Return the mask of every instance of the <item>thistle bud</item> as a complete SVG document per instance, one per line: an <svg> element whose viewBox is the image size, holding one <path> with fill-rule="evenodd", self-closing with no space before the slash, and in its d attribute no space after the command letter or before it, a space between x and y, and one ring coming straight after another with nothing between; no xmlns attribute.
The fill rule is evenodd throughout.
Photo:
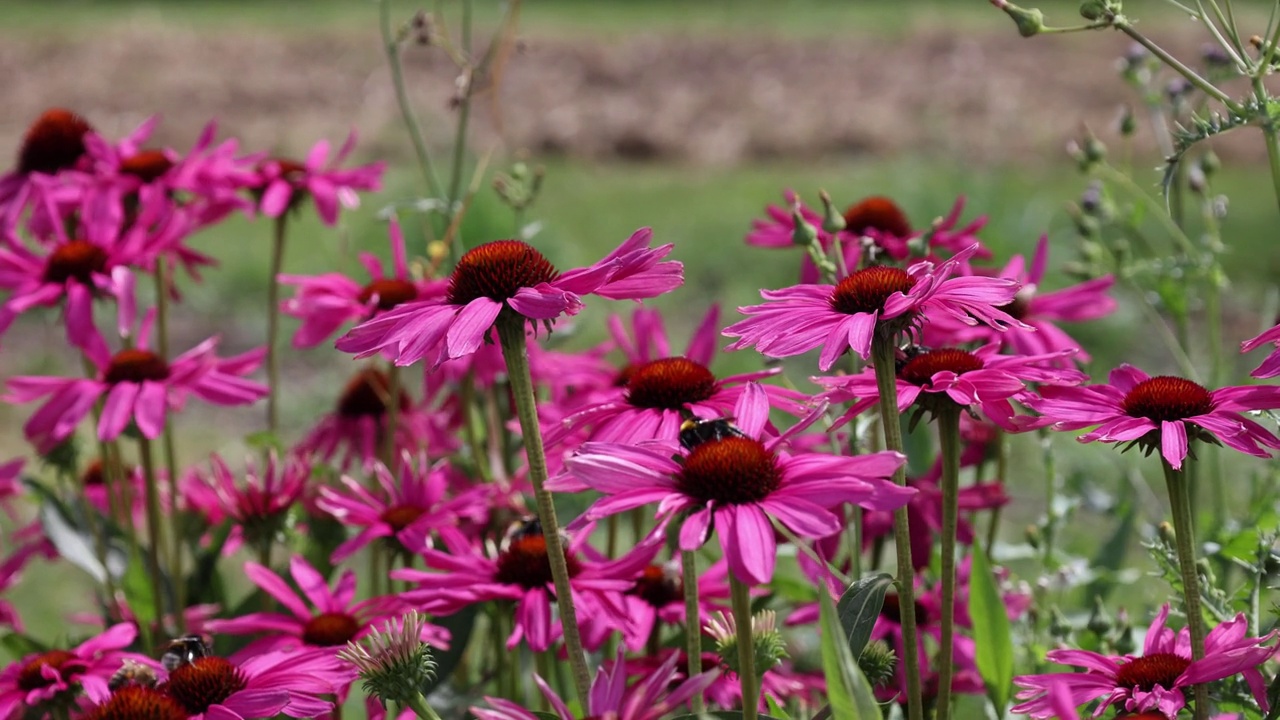
<svg viewBox="0 0 1280 720"><path fill-rule="evenodd" d="M346 648L338 653L337 657L354 666L363 682L365 692L377 697L385 708L388 701L405 704L412 698L420 698L420 690L435 678L436 665L431 656L430 647L419 638L426 621L415 610L411 610L400 622L388 621L383 631L374 629L359 642L349 642Z"/></svg>
<svg viewBox="0 0 1280 720"><path fill-rule="evenodd" d="M1086 0L1080 7L1079 11L1081 16L1085 19L1091 21L1096 21L1100 20L1106 16L1107 8L1105 3L1101 0Z"/></svg>
<svg viewBox="0 0 1280 720"><path fill-rule="evenodd" d="M1176 535L1173 527L1168 521L1160 523L1157 527L1157 535L1162 543L1169 547L1176 547Z"/></svg>
<svg viewBox="0 0 1280 720"><path fill-rule="evenodd" d="M1068 620L1058 607L1055 605L1050 607L1049 632L1055 639L1066 640L1072 632L1073 628Z"/></svg>
<svg viewBox="0 0 1280 720"><path fill-rule="evenodd" d="M1117 653L1123 655L1131 655L1137 648L1132 626L1129 623L1127 614L1121 612L1117 619L1116 638L1114 644L1114 648Z"/></svg>
<svg viewBox="0 0 1280 720"><path fill-rule="evenodd" d="M1137 122L1131 107L1125 104L1121 109L1117 128L1121 136L1126 137L1130 137L1136 132L1137 126Z"/></svg>
<svg viewBox="0 0 1280 720"><path fill-rule="evenodd" d="M1103 636L1107 633L1114 627L1114 623L1103 605L1101 596L1095 596L1092 610L1086 626L1089 631L1099 636Z"/></svg>
<svg viewBox="0 0 1280 720"><path fill-rule="evenodd" d="M762 677L764 673L776 666L787 654L782 636L776 625L776 615L774 611L760 611L751 617L752 632L751 636L754 654L754 667L757 675ZM737 623L734 615L718 612L706 621L706 631L716 642L716 651L723 665L736 674L739 670Z"/></svg>
<svg viewBox="0 0 1280 720"><path fill-rule="evenodd" d="M1023 37L1033 37L1045 30L1043 13L1038 9L1030 9L1022 8L1005 0L991 0L992 4L1003 11L1014 21L1019 33Z"/></svg>
<svg viewBox="0 0 1280 720"><path fill-rule="evenodd" d="M818 239L817 230L804 217L800 209L800 202L798 196L791 210L793 226L792 243L797 246L805 247L814 246Z"/></svg>
<svg viewBox="0 0 1280 720"><path fill-rule="evenodd" d="M824 190L820 190L820 199L823 205L823 230L833 234L846 228L846 222L843 215L833 204L830 195Z"/></svg>
<svg viewBox="0 0 1280 720"><path fill-rule="evenodd" d="M885 685L894 678L897 660L895 653L883 640L875 640L867 645L858 659L859 667L871 685L877 687Z"/></svg>

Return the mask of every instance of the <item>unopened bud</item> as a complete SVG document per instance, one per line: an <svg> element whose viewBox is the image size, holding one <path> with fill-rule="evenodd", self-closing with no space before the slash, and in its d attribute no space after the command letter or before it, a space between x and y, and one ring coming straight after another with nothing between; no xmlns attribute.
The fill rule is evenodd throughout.
<svg viewBox="0 0 1280 720"><path fill-rule="evenodd" d="M1119 613L1117 619L1117 625L1116 638L1114 645L1116 652L1122 655L1131 655L1136 649L1136 644L1133 629L1128 620L1127 614L1123 613Z"/></svg>
<svg viewBox="0 0 1280 720"><path fill-rule="evenodd" d="M833 205L830 195L824 190L820 190L820 199L823 205L823 230L833 234L843 230L847 225L842 213Z"/></svg>
<svg viewBox="0 0 1280 720"><path fill-rule="evenodd" d="M1095 21L1102 19L1106 14L1107 8L1105 3L1100 0L1086 0L1080 7L1079 11L1081 16L1086 20Z"/></svg>
<svg viewBox="0 0 1280 720"><path fill-rule="evenodd" d="M1095 596L1093 608L1087 623L1086 628L1095 634L1101 636L1110 631L1115 625L1104 607L1101 596Z"/></svg>
<svg viewBox="0 0 1280 720"><path fill-rule="evenodd" d="M1161 522L1157 527L1157 533L1161 542L1170 547L1176 546L1176 535L1173 526L1168 522Z"/></svg>
<svg viewBox="0 0 1280 720"><path fill-rule="evenodd" d="M806 247L814 245L818 239L817 230L805 219L800 207L800 200L797 198L791 209L792 220L793 224L792 243L797 246Z"/></svg>
<svg viewBox="0 0 1280 720"><path fill-rule="evenodd" d="M1212 586L1216 584L1216 578L1211 565L1207 558L1200 558L1196 564L1198 574L1204 581L1207 585Z"/></svg>
<svg viewBox="0 0 1280 720"><path fill-rule="evenodd" d="M1136 132L1137 126L1137 122L1131 107L1127 105L1122 107L1118 125L1118 129L1120 134L1125 137L1130 137Z"/></svg>
<svg viewBox="0 0 1280 720"><path fill-rule="evenodd" d="M869 683L874 687L885 685L894 678L897 660L895 653L884 640L875 640L867 645L858 659L859 666Z"/></svg>
<svg viewBox="0 0 1280 720"><path fill-rule="evenodd" d="M1003 11L1014 21L1019 33L1023 37L1031 37L1041 33L1045 29L1043 13L1038 9L1028 9L1020 7L1004 0L991 0L992 4Z"/></svg>
<svg viewBox="0 0 1280 720"><path fill-rule="evenodd" d="M1055 638L1061 640L1067 639L1070 635L1073 629L1066 617L1056 605L1050 607L1049 632Z"/></svg>
<svg viewBox="0 0 1280 720"><path fill-rule="evenodd" d="M1035 549L1040 549L1043 539L1041 530L1038 525L1032 524L1027 526L1024 532L1025 539L1028 545Z"/></svg>

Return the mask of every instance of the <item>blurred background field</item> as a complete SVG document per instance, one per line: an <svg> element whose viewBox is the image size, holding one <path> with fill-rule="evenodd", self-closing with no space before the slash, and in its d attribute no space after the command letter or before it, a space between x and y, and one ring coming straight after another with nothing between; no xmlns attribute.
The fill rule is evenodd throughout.
<svg viewBox="0 0 1280 720"><path fill-rule="evenodd" d="M1074 253L1076 237L1067 208L1086 186L1063 147L1087 125L1119 156L1128 156L1137 183L1156 193L1160 161L1144 125L1128 150L1114 131L1120 105L1136 100L1116 76L1115 63L1128 44L1119 34L1020 39L1008 19L983 0L807 0L533 0L523 9L519 44L496 91L479 98L473 145L477 157L493 150L492 171L518 155L547 168L543 196L529 216L543 224L537 242L561 269L591 262L644 224L687 265L687 288L661 299L678 347L709 301L726 309L753 302L759 289L794 283L800 256L743 246L750 221L791 187L813 202L822 187L843 204L877 193L898 199L918 227L947 212L957 195L968 197L966 217L990 216L984 238L1000 258L1031 251L1042 232L1052 240L1050 289L1069 282L1059 270ZM155 140L182 151L210 118L246 149L301 156L320 137L339 143L351 127L361 134L356 159L389 161L388 185L330 231L308 217L292 225L287 272L358 271L355 249L386 254L384 226L374 214L386 204L422 195L408 142L401 128L378 38L376 4L365 0L143 1L2 0L0 4L0 73L5 79L5 102L0 103L0 155L15 150L28 123L49 105L74 108L109 136L122 134L155 112L164 118ZM1246 129L1215 147L1226 164L1214 190L1230 195L1226 342L1239 343L1273 321L1261 315L1280 265L1275 247L1276 213L1260 138ZM261 344L270 227L235 219L193 242L221 262L178 310L173 346L186 347L217 330L231 351ZM352 368L348 359L322 349L291 355L284 409L296 438L334 400L334 390ZM1103 373L1123 358L1155 373L1175 366L1128 301L1121 314L1076 333L1097 359L1093 370ZM440 149L451 140L453 68L436 48L411 47L405 55L409 85L430 139ZM0 367L5 377L56 366L60 332L50 316L6 336ZM1015 498L1009 528L1024 526L1041 511L1043 492L1033 438L1021 438L1009 492ZM1194 57L1203 36L1159 0L1125 4L1163 44ZM193 428L216 424L216 433L179 432L187 459L220 446L209 439L257 428L259 410L205 413L195 408L181 423ZM469 213L464 235L471 243L513 234L512 216L485 187ZM1062 437L1072 473L1124 475L1108 448L1079 449ZM578 347L599 339L605 309L592 307L561 338ZM6 455L22 452L14 440L30 408L0 408ZM1039 2L1054 24L1075 24L1077 1ZM753 353L738 353L716 369L726 372L756 365ZM1243 21L1266 23L1261 3L1245 3ZM1146 497L1139 519L1158 520L1163 507ZM493 22L496 4L478 1L480 27ZM1134 601L1149 601L1164 591L1132 589ZM406 20L418 5L396 1L396 16ZM1257 361L1240 360L1235 377Z"/></svg>

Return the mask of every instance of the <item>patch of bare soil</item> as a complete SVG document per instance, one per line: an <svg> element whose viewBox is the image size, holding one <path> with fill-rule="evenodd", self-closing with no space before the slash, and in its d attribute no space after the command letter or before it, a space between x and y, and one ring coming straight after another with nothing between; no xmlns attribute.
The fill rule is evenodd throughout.
<svg viewBox="0 0 1280 720"><path fill-rule="evenodd" d="M714 164L773 158L817 160L834 156L946 155L970 161L1043 163L1059 159L1063 145L1085 122L1108 135L1122 103L1134 99L1116 76L1115 60L1127 47L1120 35L1022 39L1003 24L988 34L923 31L905 40L868 36L799 41L638 35L622 41L524 38L498 80L498 90L479 101L476 130L481 146L501 140L506 148L595 159L616 158ZM210 117L249 147L300 153L316 137L338 138L353 125L374 145L365 152L389 156L406 150L389 81L373 31L349 30L318 35L194 31L143 23L122 23L78 39L6 36L0 46L0 76L6 78L5 102L0 104L0 154L16 147L27 124L47 106L76 108L107 134L121 133L153 111L165 116L159 141L182 149ZM407 52L408 78L433 142L447 143L456 71L440 50L414 47ZM1169 44L1194 51L1193 39Z"/></svg>

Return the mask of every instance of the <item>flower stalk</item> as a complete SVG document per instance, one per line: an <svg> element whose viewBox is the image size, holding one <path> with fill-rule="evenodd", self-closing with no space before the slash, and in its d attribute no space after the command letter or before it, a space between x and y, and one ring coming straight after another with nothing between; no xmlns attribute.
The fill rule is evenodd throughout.
<svg viewBox="0 0 1280 720"><path fill-rule="evenodd" d="M1193 662L1204 659L1206 633L1201 605L1199 576L1197 570L1190 494L1185 473L1182 469L1174 469L1166 459L1161 462L1164 471L1172 512L1176 545L1192 652ZM1193 685L1194 697L1194 720L1206 720L1208 716L1208 687L1204 684Z"/></svg>
<svg viewBox="0 0 1280 720"><path fill-rule="evenodd" d="M525 332L525 317L506 310L496 322L502 353L507 366L508 376L521 429L529 468L529 477L534 489L537 512L543 531L548 559L553 578L568 656L578 697L584 704L589 696L591 678L582 644L570 587L565 551L561 543L560 530L551 493L543 487L547 479L546 458L537 414L535 393L529 366Z"/></svg>
<svg viewBox="0 0 1280 720"><path fill-rule="evenodd" d="M942 506L941 577L942 586L941 629L939 653L939 682L936 715L937 720L949 720L951 713L951 690L954 667L954 625L956 586L956 545L960 458L961 453L960 422L961 406L948 400L942 403L935 417L939 434L942 465L941 480Z"/></svg>
<svg viewBox="0 0 1280 720"><path fill-rule="evenodd" d="M914 569L912 562L908 513L905 505L894 510L894 534L897 562L897 577L904 648L903 661L907 684L907 708L908 720L923 720L923 713L918 643L918 633L915 614ZM895 336L877 329L872 342L871 354L880 398L879 407L886 450L904 452L900 415L897 407L896 354ZM906 486L905 466L900 466L893 472L893 481L900 486Z"/></svg>
<svg viewBox="0 0 1280 720"><path fill-rule="evenodd" d="M279 329L279 296L280 288L278 277L282 270L286 239L287 214L282 213L274 221L272 254L268 287L268 321L266 359L269 391L267 402L267 422L269 432L273 435L277 433L279 425L278 408L279 382L279 358L277 352Z"/></svg>
<svg viewBox="0 0 1280 720"><path fill-rule="evenodd" d="M687 677L692 678L701 672L701 628L699 622L699 608L698 579L696 567L696 556L693 551L681 550L682 581L685 607ZM696 693L691 699L693 713L700 715L705 711L705 704L701 693Z"/></svg>
<svg viewBox="0 0 1280 720"><path fill-rule="evenodd" d="M158 491L158 480L156 476L154 458L151 441L140 434L138 440L139 454L143 469L145 486L145 511L148 527L149 541L147 549L147 568L151 578L150 586L155 620L153 624L158 631L163 623L164 609L162 566L160 556L160 550L163 545L164 535Z"/></svg>
<svg viewBox="0 0 1280 720"><path fill-rule="evenodd" d="M755 651L752 633L752 619L749 585L740 580L731 571L728 575L730 585L731 605L736 627L736 642L738 658L738 672L741 688L744 720L757 720L760 697L761 679L755 668Z"/></svg>

